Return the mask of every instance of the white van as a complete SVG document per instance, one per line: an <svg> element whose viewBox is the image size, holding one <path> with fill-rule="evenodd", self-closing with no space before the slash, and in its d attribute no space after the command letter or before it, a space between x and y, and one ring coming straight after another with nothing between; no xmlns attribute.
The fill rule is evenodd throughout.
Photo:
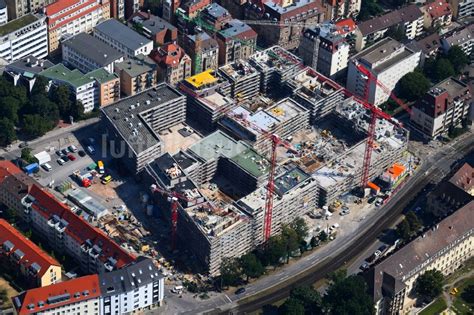
<svg viewBox="0 0 474 315"><path fill-rule="evenodd" d="M51 172L52 168L50 164L46 163L45 163L41 165L44 170L49 172L50 170Z"/></svg>
<svg viewBox="0 0 474 315"><path fill-rule="evenodd" d="M184 287L182 286L176 286L172 289L171 290L172 293L181 294L184 289Z"/></svg>

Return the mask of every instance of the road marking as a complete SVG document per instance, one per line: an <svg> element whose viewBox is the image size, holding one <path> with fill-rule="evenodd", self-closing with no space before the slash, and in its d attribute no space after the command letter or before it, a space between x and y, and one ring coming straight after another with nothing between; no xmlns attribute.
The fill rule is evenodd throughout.
<svg viewBox="0 0 474 315"><path fill-rule="evenodd" d="M232 303L233 302L227 294L224 294L224 296L228 299L229 303Z"/></svg>

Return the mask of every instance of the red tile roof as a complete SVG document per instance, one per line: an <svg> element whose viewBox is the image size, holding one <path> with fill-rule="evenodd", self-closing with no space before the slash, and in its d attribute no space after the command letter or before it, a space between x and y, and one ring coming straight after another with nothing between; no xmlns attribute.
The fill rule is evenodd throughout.
<svg viewBox="0 0 474 315"><path fill-rule="evenodd" d="M30 191L30 195L35 198L32 208L49 220L54 214L69 223L64 231L81 245L89 240L94 244L99 246L102 250L100 257L102 262L106 262L109 257L113 257L117 261L116 268L120 268L134 261L135 257L128 253L112 240L102 231L92 226L83 219L75 214L65 205L60 202L49 192L37 185L33 185Z"/></svg>
<svg viewBox="0 0 474 315"><path fill-rule="evenodd" d="M448 3L444 1L434 1L423 6L423 9L433 18L438 18L446 15L450 15L451 11L449 3Z"/></svg>
<svg viewBox="0 0 474 315"><path fill-rule="evenodd" d="M44 287L32 289L28 290L13 298L13 303L19 315L26 315L57 308L62 306L87 300L99 297L101 294L98 275L90 275ZM39 307L42 303L43 307Z"/></svg>
<svg viewBox="0 0 474 315"><path fill-rule="evenodd" d="M465 163L453 176L449 181L450 182L463 190L468 192L473 189L474 185L474 167L472 167L469 163Z"/></svg>
<svg viewBox="0 0 474 315"><path fill-rule="evenodd" d="M1 160L0 163L0 185L4 180L4 179L12 175L21 173L22 172L16 165L9 161L5 160Z"/></svg>
<svg viewBox="0 0 474 315"><path fill-rule="evenodd" d="M350 33L354 31L356 27L356 24L352 18L348 18L339 21L335 23L336 27L338 27L338 28L337 32L341 35L344 35Z"/></svg>
<svg viewBox="0 0 474 315"><path fill-rule="evenodd" d="M25 254L18 262L26 268L28 268L34 263L38 264L40 267L38 274L38 278L42 277L51 265L60 266L59 262L54 259L23 235L6 221L4 219L0 219L0 245L3 245L7 241L11 242L14 246L9 253L4 252L4 250L0 248L0 254L10 255L17 250L19 250Z"/></svg>
<svg viewBox="0 0 474 315"><path fill-rule="evenodd" d="M50 4L45 7L45 11L48 18L48 25L51 25L57 21L58 19L66 17L65 20L55 25L50 29L55 29L72 21L77 20L81 17L87 14L96 10L100 7L104 5L108 5L108 2L103 2L102 4L95 0L88 0L81 4L76 7L66 11L53 18L50 16L57 14L62 11L80 2L79 0L59 0ZM91 5L94 6L72 17L67 18L72 12L76 12L81 9L82 9Z"/></svg>
<svg viewBox="0 0 474 315"><path fill-rule="evenodd" d="M150 54L150 58L152 58L156 63L174 66L179 63L181 59L185 54L183 49L177 44L169 43L155 50Z"/></svg>

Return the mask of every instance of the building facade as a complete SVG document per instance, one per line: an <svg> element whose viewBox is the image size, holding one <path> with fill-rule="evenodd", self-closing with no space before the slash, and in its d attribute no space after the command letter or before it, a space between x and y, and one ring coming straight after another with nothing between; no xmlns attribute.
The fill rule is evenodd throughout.
<svg viewBox="0 0 474 315"><path fill-rule="evenodd" d="M157 50L154 50L150 56L158 65L159 69L158 74L158 81L162 82L163 81L175 87L180 82L191 75L191 59L178 44L170 43L158 48Z"/></svg>
<svg viewBox="0 0 474 315"><path fill-rule="evenodd" d="M123 62L115 64L115 72L120 78L121 93L127 96L132 96L150 88L156 85L157 81L157 65L153 60L145 55L138 55L138 57L126 59Z"/></svg>
<svg viewBox="0 0 474 315"><path fill-rule="evenodd" d="M194 35L184 35L182 42L182 46L186 53L190 56L192 63L192 73L196 74L200 73L209 69L217 70L218 66L219 54L219 46L216 40L212 38L205 32L199 32Z"/></svg>
<svg viewBox="0 0 474 315"><path fill-rule="evenodd" d="M102 68L110 73L114 73L114 64L123 61L123 54L89 34L81 33L62 42L62 55L63 63L73 67L85 73ZM95 49L91 49L92 46Z"/></svg>
<svg viewBox="0 0 474 315"><path fill-rule="evenodd" d="M408 39L414 39L422 35L423 31L424 17L423 13L416 4L412 4L400 9L358 24L355 32L356 40L355 49L359 51L363 50L367 44L371 44L383 38L387 31L396 28L401 28Z"/></svg>
<svg viewBox="0 0 474 315"><path fill-rule="evenodd" d="M27 280L26 282L32 287L44 287L61 281L61 265L55 259L50 256L22 234L21 232L17 230L6 221L0 218L0 260L3 266L8 266L12 269L8 272L19 273Z"/></svg>
<svg viewBox="0 0 474 315"><path fill-rule="evenodd" d="M450 4L446 1L432 1L434 2L429 2L424 5L421 9L424 15L424 26L426 29L430 28L434 29L443 28L449 26L451 23L452 18L452 14Z"/></svg>
<svg viewBox="0 0 474 315"><path fill-rule="evenodd" d="M48 54L48 31L45 16L29 14L0 26L0 57L10 63L27 56L32 55L37 58L45 58Z"/></svg>
<svg viewBox="0 0 474 315"><path fill-rule="evenodd" d="M474 13L474 0L450 0L449 2L451 6L452 14L453 12L453 17L458 18L468 17L473 15Z"/></svg>
<svg viewBox="0 0 474 315"><path fill-rule="evenodd" d="M459 29L455 29L454 31L450 32L444 36L441 40L442 49L445 54L447 54L449 50L452 46L459 46L463 51L470 59L471 61L474 60L474 24L471 24Z"/></svg>
<svg viewBox="0 0 474 315"><path fill-rule="evenodd" d="M446 135L450 129L460 125L468 117L469 113L472 96L467 85L457 79L449 78L432 87L416 104L413 108L411 119L412 126L431 139L435 138L441 135Z"/></svg>
<svg viewBox="0 0 474 315"><path fill-rule="evenodd" d="M67 0L59 0L45 7L44 12L47 17L48 27L48 32L49 52L52 53L56 52L62 40L72 35L75 35L82 32L90 33L96 25L102 21L110 18L110 4L108 0L81 0L73 5Z"/></svg>
<svg viewBox="0 0 474 315"><path fill-rule="evenodd" d="M45 6L53 2L52 0L37 0L33 1L23 0L4 0L7 8L7 14L9 19L16 19L24 16L30 14L37 12Z"/></svg>
<svg viewBox="0 0 474 315"><path fill-rule="evenodd" d="M372 73L375 78L383 84L391 91L394 89L398 81L406 74L413 71L419 65L421 56L421 51L414 51L402 44L390 38L385 38L368 48L352 57L348 67L347 84L347 89L353 93L363 98L368 84L368 101L372 104L379 105L387 101L390 96L372 80L367 80L366 76L359 71L356 64L359 63L365 68Z"/></svg>
<svg viewBox="0 0 474 315"><path fill-rule="evenodd" d="M223 25L221 29L217 34L216 39L219 46L219 64L224 65L240 59L245 60L249 58L254 53L257 42L257 33L248 25L236 19L232 19Z"/></svg>
<svg viewBox="0 0 474 315"><path fill-rule="evenodd" d="M169 23L165 20L157 16L153 15L149 12L136 12L129 20L129 24L134 28L140 33L149 39L153 40L154 45L161 46L168 43L172 43L176 41L178 36L178 31L176 27Z"/></svg>
<svg viewBox="0 0 474 315"><path fill-rule="evenodd" d="M148 55L153 50L153 41L144 37L131 29L122 23L114 19L112 19L101 23L94 27L94 36L111 46L130 58L136 57L141 54Z"/></svg>

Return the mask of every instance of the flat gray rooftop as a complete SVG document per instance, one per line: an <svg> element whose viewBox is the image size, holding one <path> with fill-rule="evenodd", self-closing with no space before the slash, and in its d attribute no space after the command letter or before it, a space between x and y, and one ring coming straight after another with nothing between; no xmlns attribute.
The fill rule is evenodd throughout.
<svg viewBox="0 0 474 315"><path fill-rule="evenodd" d="M229 158L233 157L242 152L247 148L244 144L240 142L235 140L221 131L219 130L206 137L189 148L190 151L205 161L213 160L219 158L220 156L224 156Z"/></svg>
<svg viewBox="0 0 474 315"><path fill-rule="evenodd" d="M168 102L172 102L177 99L183 96L176 90L165 83L162 84L136 95L122 99L118 102L101 109L104 115L112 122L123 138L137 154L160 142L160 139L156 133L143 118L141 114L142 113Z"/></svg>
<svg viewBox="0 0 474 315"><path fill-rule="evenodd" d="M128 48L132 50L135 50L152 41L134 31L127 26L120 22L114 19L110 19L97 25L94 29L100 32L105 34L116 41L121 43Z"/></svg>
<svg viewBox="0 0 474 315"><path fill-rule="evenodd" d="M62 45L66 46L75 51L81 55L86 57L96 63L102 66L105 66L113 62L124 55L117 50L93 36L85 33L80 33L75 36L63 42Z"/></svg>

